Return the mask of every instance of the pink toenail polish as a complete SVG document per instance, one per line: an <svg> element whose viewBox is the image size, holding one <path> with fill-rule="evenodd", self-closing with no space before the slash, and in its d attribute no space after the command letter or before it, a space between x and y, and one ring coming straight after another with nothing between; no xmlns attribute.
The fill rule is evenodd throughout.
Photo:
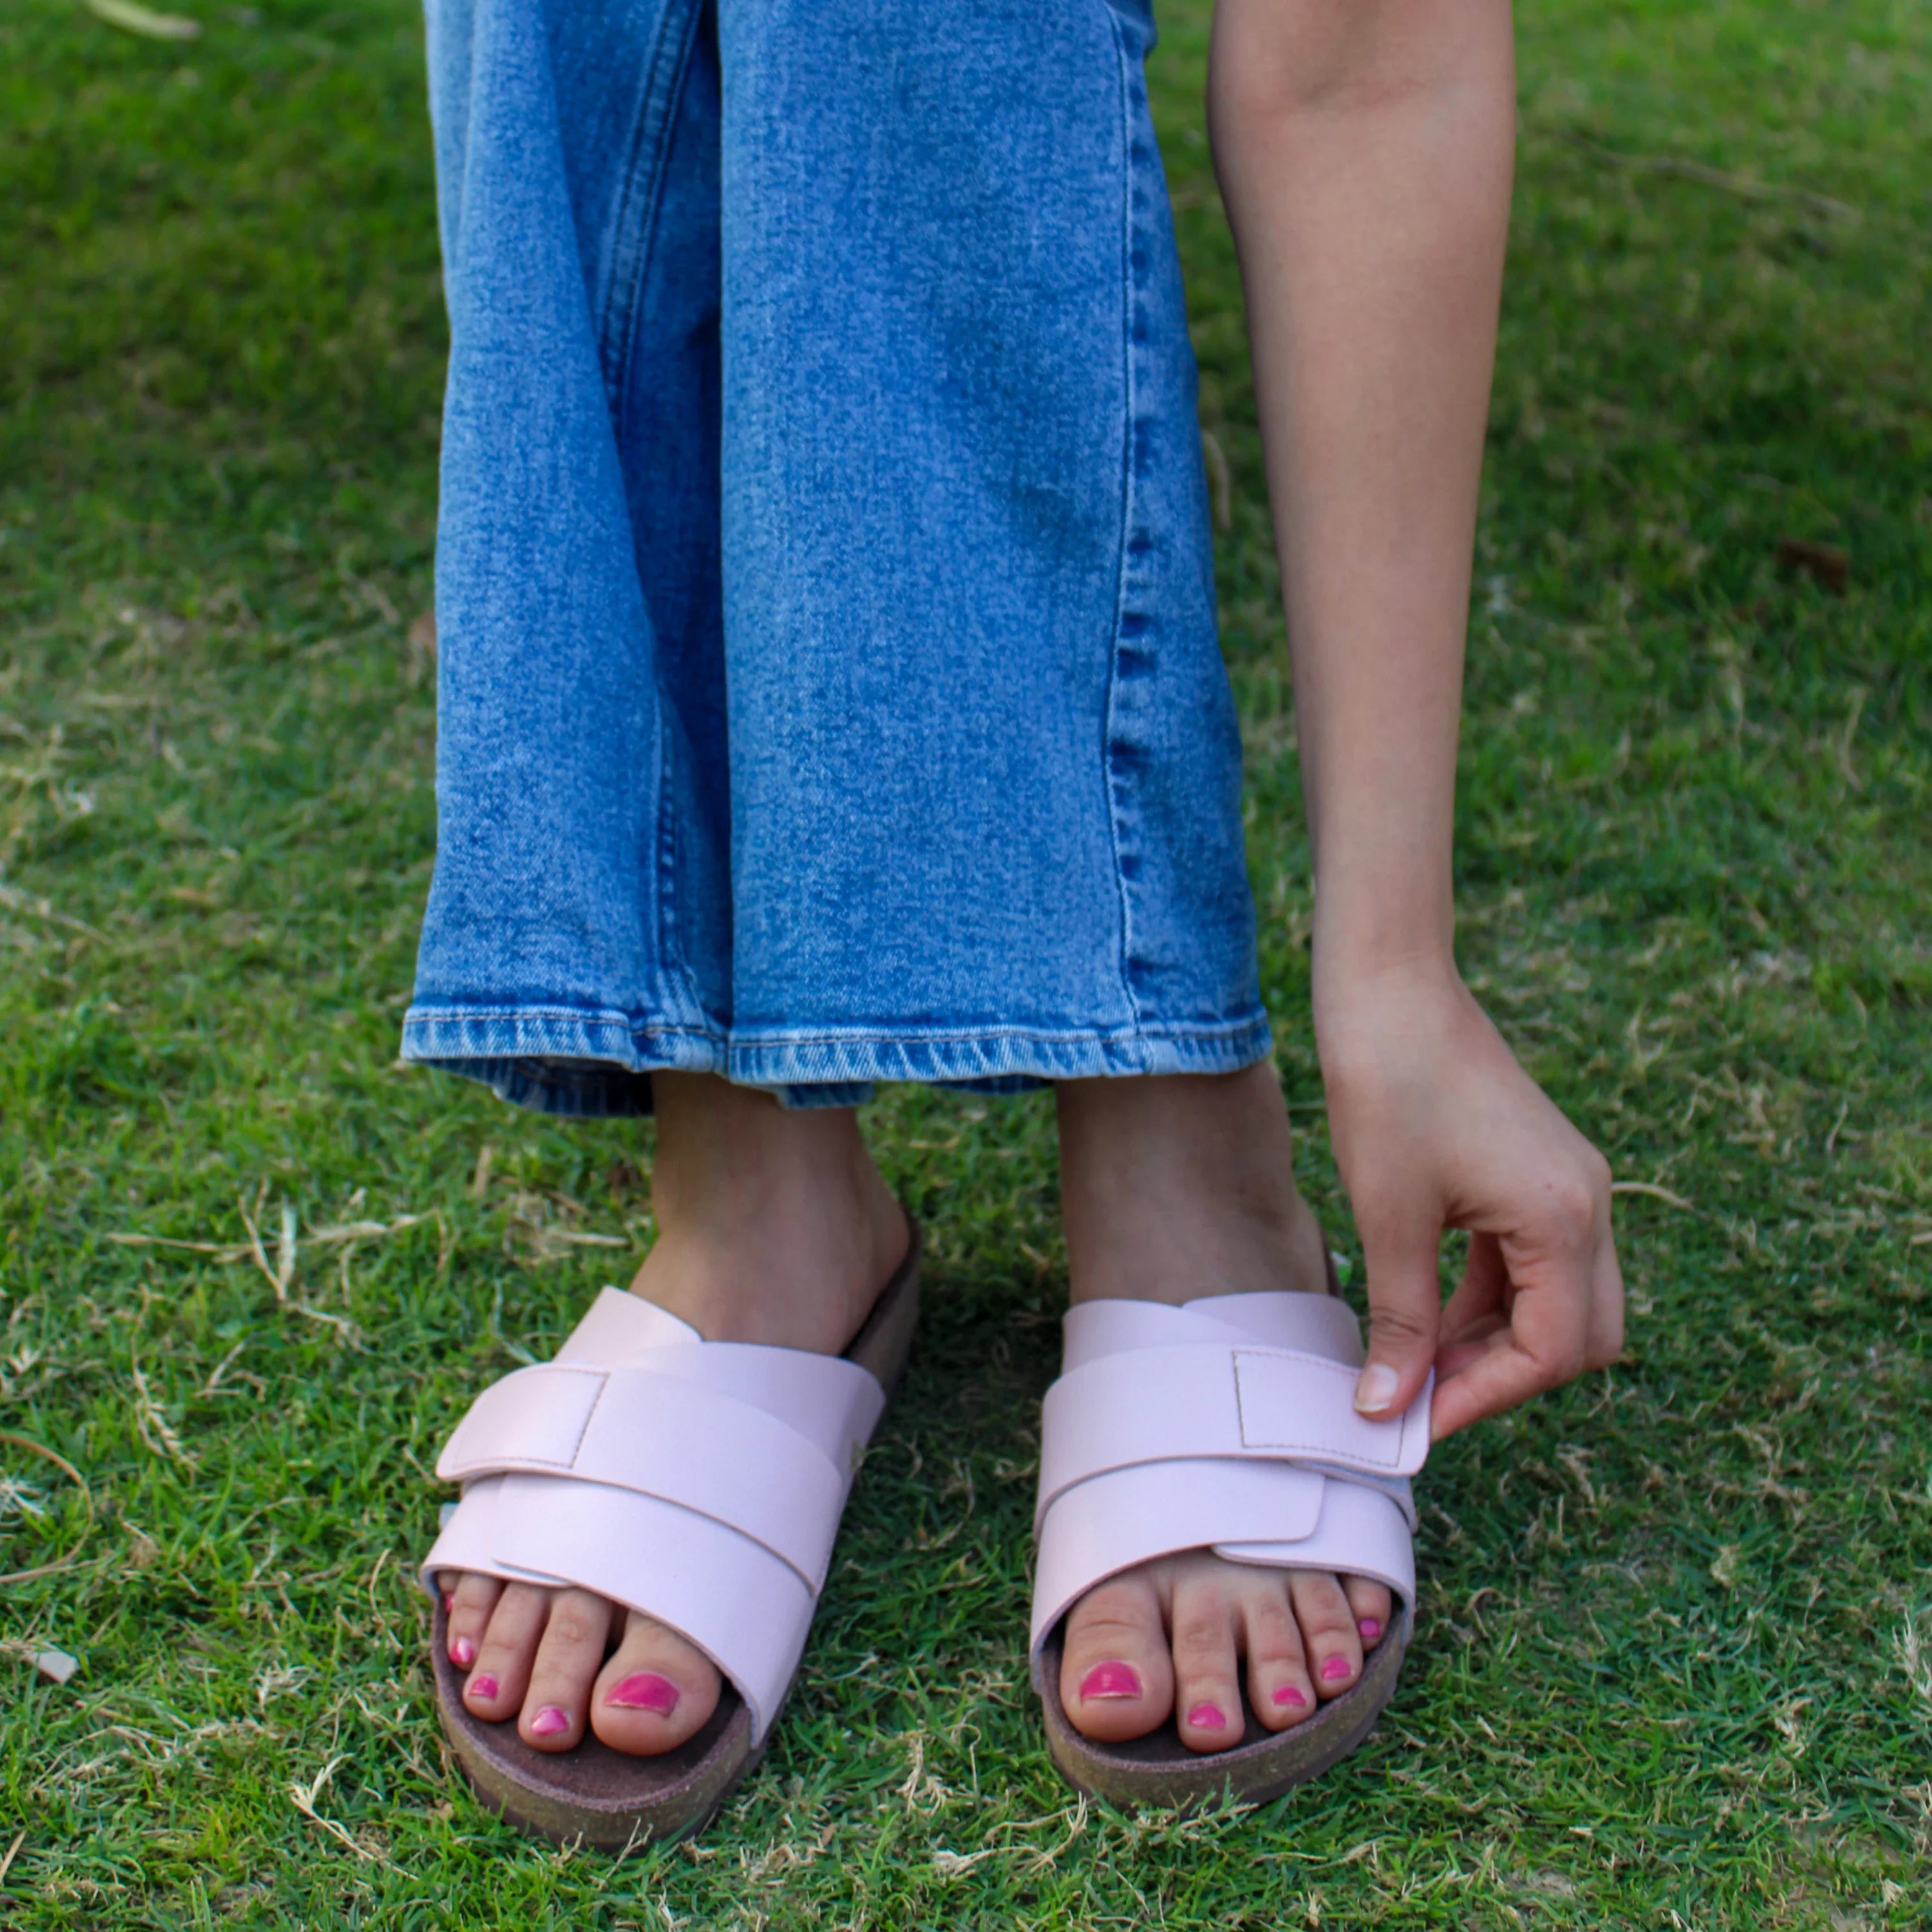
<svg viewBox="0 0 1932 1932"><path fill-rule="evenodd" d="M1382 1634L1382 1625L1378 1620L1371 1618L1365 1618L1358 1621L1358 1632L1364 1642L1373 1642Z"/></svg>
<svg viewBox="0 0 1932 1932"><path fill-rule="evenodd" d="M1307 1701L1305 1695L1298 1688L1292 1684L1284 1684L1277 1688L1273 1694L1272 1701L1276 1706L1305 1708Z"/></svg>
<svg viewBox="0 0 1932 1932"><path fill-rule="evenodd" d="M500 1688L498 1682L494 1676L485 1674L472 1679L468 1687L469 1693L472 1696L484 1700L494 1700L499 1694Z"/></svg>
<svg viewBox="0 0 1932 1932"><path fill-rule="evenodd" d="M530 1723L530 1733L535 1736L552 1736L562 1732L570 1729L570 1720L566 1713L557 1707L547 1706L541 1708Z"/></svg>
<svg viewBox="0 0 1932 1932"><path fill-rule="evenodd" d="M452 1639L449 1646L449 1653L452 1661L459 1666L466 1668L476 1660L476 1650L474 1641L465 1636L458 1636Z"/></svg>
<svg viewBox="0 0 1932 1932"><path fill-rule="evenodd" d="M668 1716L674 1711L680 1696L676 1686L665 1677L652 1672L640 1672L626 1677L607 1694L604 1702L609 1706L649 1710Z"/></svg>
<svg viewBox="0 0 1932 1932"><path fill-rule="evenodd" d="M446 1592L442 1595L442 1607L446 1616L453 1612L454 1604L453 1594Z"/></svg>
<svg viewBox="0 0 1932 1932"><path fill-rule="evenodd" d="M1210 1730L1220 1730L1227 1728L1228 1720L1220 1708L1210 1702L1203 1702L1193 1707L1188 1713L1187 1723L1192 1728Z"/></svg>
<svg viewBox="0 0 1932 1932"><path fill-rule="evenodd" d="M1114 1698L1132 1698L1141 1695L1142 1684L1136 1672L1122 1662L1110 1661L1096 1665L1080 1684L1078 1695L1082 1702Z"/></svg>
<svg viewBox="0 0 1932 1932"><path fill-rule="evenodd" d="M1353 1674L1352 1666L1346 1658L1340 1655L1330 1657L1322 1666L1321 1675L1324 1680L1333 1681L1347 1678Z"/></svg>

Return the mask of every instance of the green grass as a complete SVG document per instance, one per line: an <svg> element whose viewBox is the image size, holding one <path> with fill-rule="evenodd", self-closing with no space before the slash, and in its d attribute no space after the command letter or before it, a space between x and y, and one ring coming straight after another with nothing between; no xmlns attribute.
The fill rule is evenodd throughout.
<svg viewBox="0 0 1932 1932"><path fill-rule="evenodd" d="M422 1474L461 1405L524 1347L544 1351L590 1288L629 1264L571 1234L648 1239L649 1136L550 1124L393 1063L433 840L432 694L406 627L428 599L442 349L418 24L404 0L268 0L210 9L191 44L120 34L75 5L19 0L0 19L0 1424L58 1450L84 1472L99 1515L91 1531L52 1466L0 1443L0 1568L79 1559L45 1580L0 1588L0 1889L10 1924L122 1928L213 1925L1277 1928L1932 1926L1932 15L1904 0L1562 0L1525 10L1523 144L1480 547L1459 850L1465 968L1539 1078L1611 1154L1632 1294L1628 1359L1610 1372L1445 1445L1423 1483L1421 1630L1397 1703L1348 1766L1259 1813L1178 1824L1080 1808L1052 1774L1040 1743L1022 1665L1034 1402L1051 1374L1061 1289L1048 1114L896 1094L874 1112L890 1176L928 1217L935 1246L922 1356L868 1466L794 1701L775 1748L700 1844L614 1862L518 1839L470 1803L444 1766L407 1579L438 1493ZM1207 0L1167 0L1155 76L1197 324L1204 412L1233 479L1221 590L1250 758L1250 832L1265 980L1305 1133L1300 1176L1346 1248L1309 1039L1306 938L1310 906L1280 635L1232 257L1198 132ZM274 1262L285 1206L298 1242L284 1298L251 1260L125 1243L118 1235L232 1244L262 1217ZM1781 540L1822 543L1849 559L1843 596L1778 560ZM82 1660L64 1688L27 1660L58 1645ZM419 1218L334 1245L314 1230Z"/></svg>

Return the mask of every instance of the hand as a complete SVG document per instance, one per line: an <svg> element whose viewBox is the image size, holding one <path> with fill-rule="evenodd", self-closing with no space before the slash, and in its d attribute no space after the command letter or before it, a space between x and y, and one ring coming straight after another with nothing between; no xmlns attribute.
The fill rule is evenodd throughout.
<svg viewBox="0 0 1932 1932"><path fill-rule="evenodd" d="M1364 1246L1370 1312L1368 1355L1355 1401L1370 1415L1398 1414L1414 1400L1433 1364L1432 1436L1437 1438L1614 1360L1622 1347L1623 1290L1610 1228L1610 1171L1604 1158L1529 1078L1452 968L1402 967L1382 974L1317 976L1316 1016L1333 1144ZM1439 1296L1438 1258L1442 1230L1454 1226L1471 1234L1464 1278L1444 1307Z"/></svg>

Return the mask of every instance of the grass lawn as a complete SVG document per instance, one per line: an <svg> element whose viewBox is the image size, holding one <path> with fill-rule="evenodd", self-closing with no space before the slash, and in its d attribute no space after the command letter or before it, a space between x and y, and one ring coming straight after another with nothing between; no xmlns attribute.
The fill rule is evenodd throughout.
<svg viewBox="0 0 1932 1932"><path fill-rule="evenodd" d="M477 1810L441 1758L409 1567L436 1522L426 1464L469 1396L529 1350L541 1354L650 1238L649 1133L549 1124L394 1060L433 844L433 676L410 626L428 601L442 334L417 10L403 0L280 0L208 7L192 43L136 38L64 0L12 0L0 36L0 1423L72 1463L94 1509L52 1463L0 1441L0 1569L72 1563L0 1590L0 1918L20 1928L528 1926L1834 1928L1932 1926L1932 11L1905 0L1553 0L1523 12L1520 187L1478 563L1459 848L1464 968L1530 1066L1612 1157L1633 1312L1623 1364L1443 1448L1423 1478L1422 1627L1400 1695L1369 1745L1336 1774L1270 1808L1177 1823L1074 1804L1043 1754L1023 1668L1035 1400L1052 1375L1064 1271L1047 1109L896 1093L870 1117L886 1172L928 1217L935 1253L921 1354L860 1484L798 1692L767 1762L703 1843L612 1861L532 1846ZM1307 1030L1308 866L1235 272L1199 125L1208 0L1166 0L1155 76L1222 492L1222 608L1248 736L1252 864L1305 1188L1348 1249ZM80 1659L64 1685L33 1666L50 1646Z"/></svg>

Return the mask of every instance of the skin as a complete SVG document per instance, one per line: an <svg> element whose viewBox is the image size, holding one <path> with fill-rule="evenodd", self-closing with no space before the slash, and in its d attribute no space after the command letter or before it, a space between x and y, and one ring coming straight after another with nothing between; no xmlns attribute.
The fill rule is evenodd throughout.
<svg viewBox="0 0 1932 1932"><path fill-rule="evenodd" d="M1313 1000L1332 1139L1366 1258L1371 1338L1357 1406L1377 1416L1406 1409L1433 1366L1438 1438L1615 1358L1623 1322L1606 1162L1522 1070L1462 982L1454 962L1450 858L1456 748L1477 496L1507 226L1514 142L1514 45L1507 0L1220 0L1210 58L1208 113L1214 158L1241 263L1288 626L1317 884ZM904 1252L905 1227L848 1112L787 1114L766 1096L705 1076L660 1074L655 1204L661 1234L633 1287L713 1338L840 1351ZM1288 1115L1272 1069L1224 1076L1064 1082L1058 1096L1072 1298L1109 1295L1176 1302L1208 1293L1323 1287L1322 1234L1293 1188ZM1124 1742L1176 1715L1184 1742L1208 1752L1239 1736L1242 1688L1263 1724L1286 1729L1350 1687L1393 1616L1388 1592L1366 1580L1231 1564L1197 1550L1124 1572L1093 1590L1069 1616L1060 1696L1074 1724L1093 1738ZM568 1750L590 1728L616 1748L647 1754L682 1742L711 1714L720 1690L716 1670L675 1632L590 1595L449 1575L451 1645L478 1715L510 1717L537 1748ZM1471 1234L1466 1274L1445 1308L1436 1286L1440 1240L1451 1227Z"/></svg>

